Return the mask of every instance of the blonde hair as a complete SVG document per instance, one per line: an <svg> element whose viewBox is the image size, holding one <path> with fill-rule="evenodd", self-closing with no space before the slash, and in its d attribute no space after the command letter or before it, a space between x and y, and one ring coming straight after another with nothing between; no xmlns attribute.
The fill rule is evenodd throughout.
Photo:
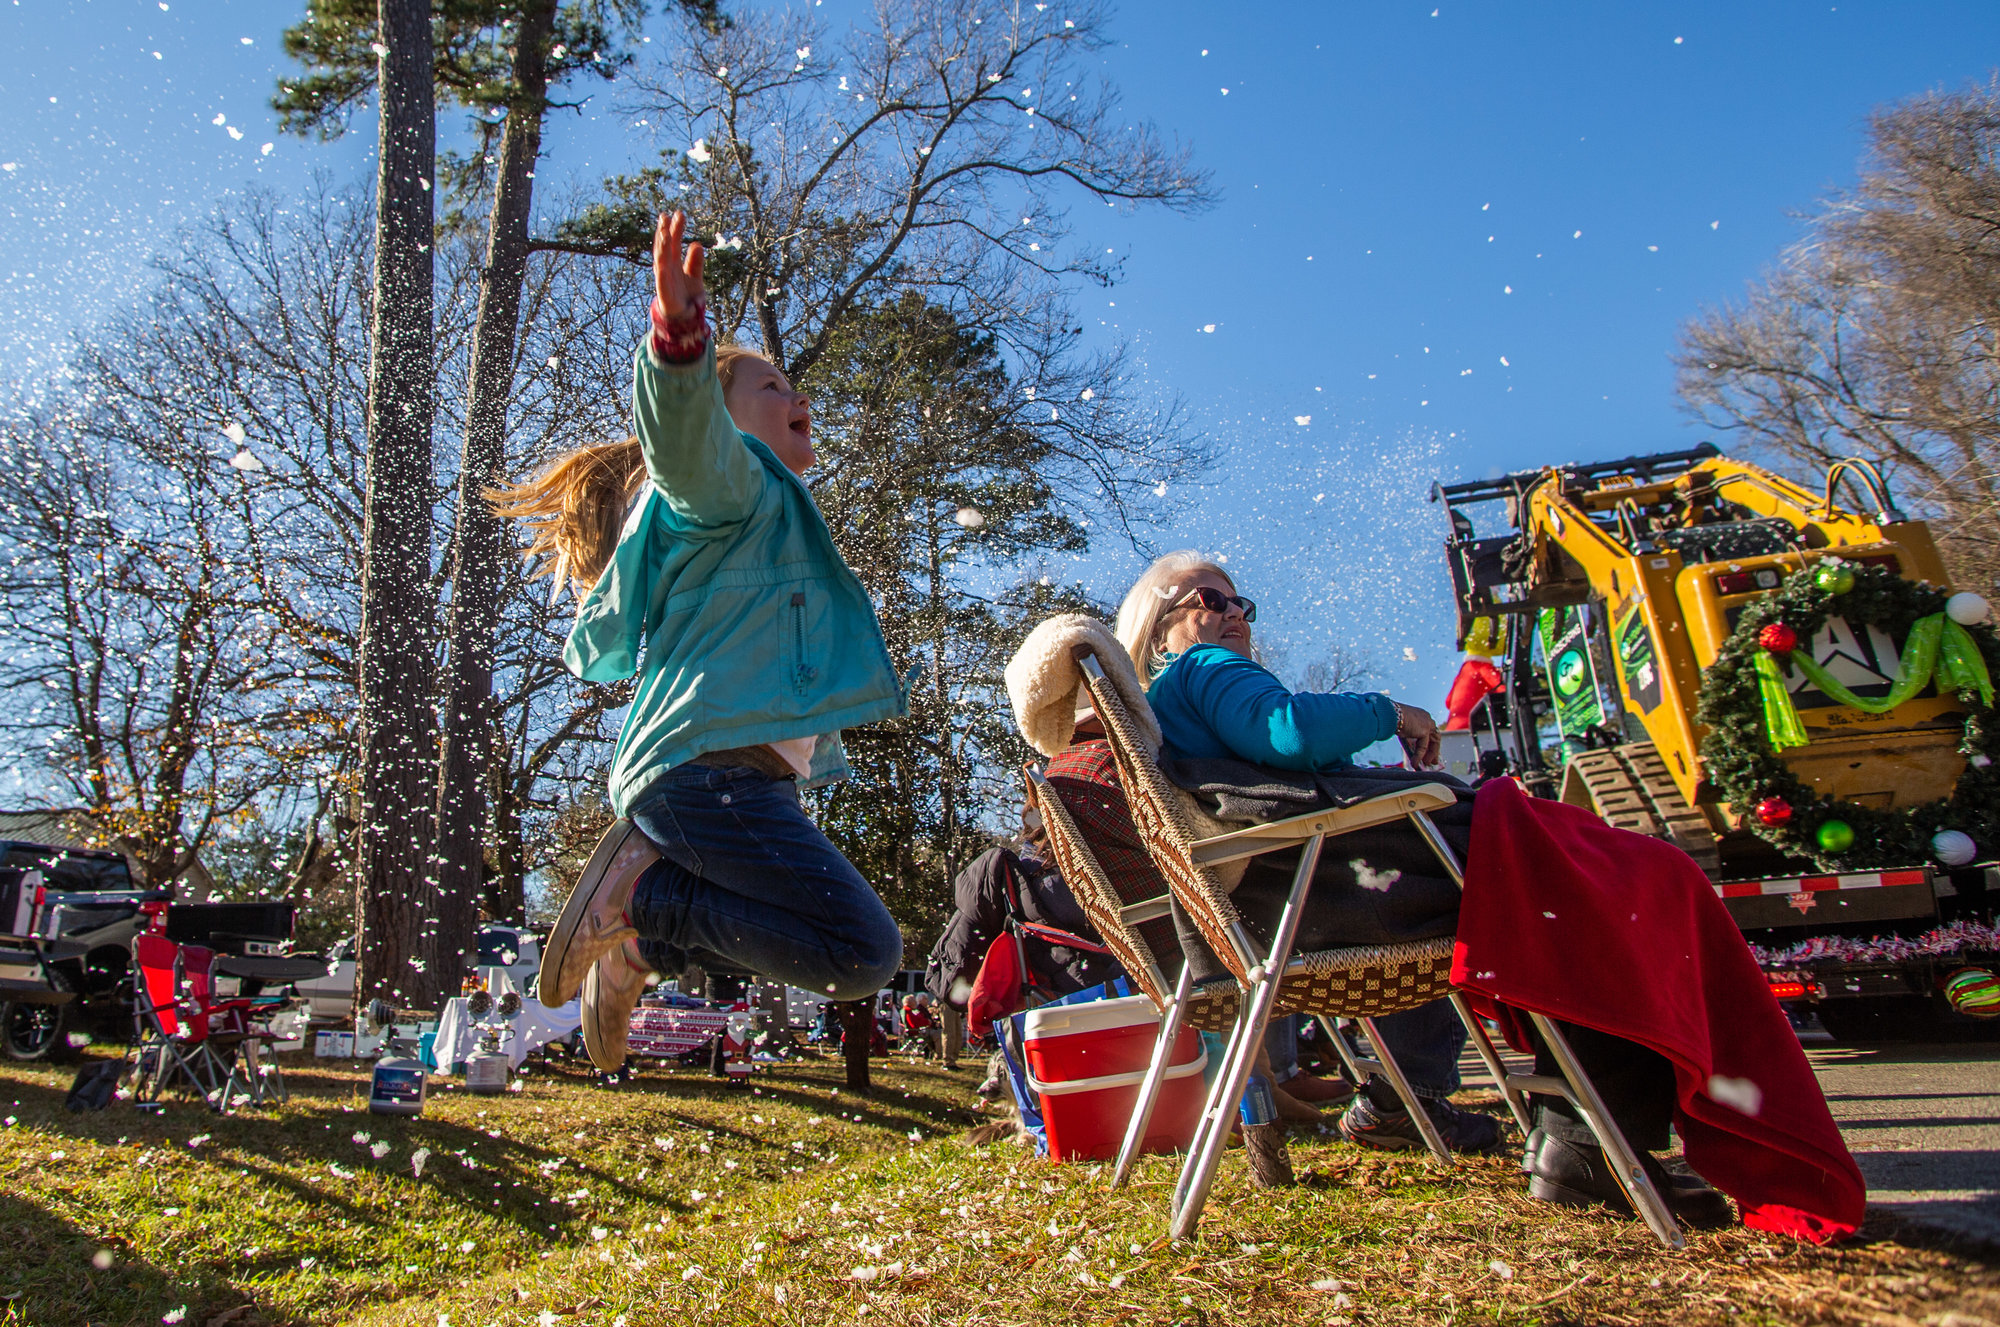
<svg viewBox="0 0 2000 1327"><path fill-rule="evenodd" d="M648 481L638 439L631 436L616 442L587 445L562 454L527 481L489 489L484 495L501 517L525 521L533 535L523 557L536 566L532 576L551 575L553 596L569 586L580 599L599 579L615 550L628 509ZM716 346L716 372L725 397L743 360L766 358L757 351L732 343Z"/></svg>
<svg viewBox="0 0 2000 1327"><path fill-rule="evenodd" d="M1120 606L1115 634L1126 650L1142 682L1149 685L1165 667L1167 662L1160 647L1164 633L1160 622L1170 608L1180 600L1194 575L1205 572L1218 576L1235 592L1235 582L1217 563L1192 549L1166 553L1153 561L1128 592Z"/></svg>

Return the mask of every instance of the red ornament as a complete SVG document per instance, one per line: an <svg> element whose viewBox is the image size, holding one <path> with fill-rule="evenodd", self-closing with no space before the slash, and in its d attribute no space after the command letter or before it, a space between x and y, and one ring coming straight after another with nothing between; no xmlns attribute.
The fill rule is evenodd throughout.
<svg viewBox="0 0 2000 1327"><path fill-rule="evenodd" d="M1774 654L1784 654L1793 651L1798 646L1798 637L1793 629L1781 623L1773 623L1765 626L1758 633L1758 643L1765 650Z"/></svg>
<svg viewBox="0 0 2000 1327"><path fill-rule="evenodd" d="M1762 800L1755 806L1755 814L1760 823L1768 827L1774 827L1788 822L1793 817L1793 808L1784 798L1773 796Z"/></svg>

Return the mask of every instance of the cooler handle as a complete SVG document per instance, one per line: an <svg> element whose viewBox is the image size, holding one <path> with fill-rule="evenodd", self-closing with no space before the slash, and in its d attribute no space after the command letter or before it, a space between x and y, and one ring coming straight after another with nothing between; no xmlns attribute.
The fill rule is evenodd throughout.
<svg viewBox="0 0 2000 1327"><path fill-rule="evenodd" d="M1030 1067L1025 1073L1031 1089L1040 1095L1059 1095L1137 1085L1142 1082L1148 1071L1144 1069L1125 1073L1052 1084L1039 1080ZM1198 1057L1182 1065L1170 1066L1163 1077L1168 1080L1182 1078L1204 1071L1209 1054L1204 1042Z"/></svg>

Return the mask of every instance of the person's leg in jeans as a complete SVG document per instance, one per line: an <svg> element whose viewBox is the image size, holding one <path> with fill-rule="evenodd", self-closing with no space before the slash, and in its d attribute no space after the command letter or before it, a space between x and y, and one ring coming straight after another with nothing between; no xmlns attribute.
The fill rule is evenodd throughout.
<svg viewBox="0 0 2000 1327"><path fill-rule="evenodd" d="M656 971L675 972L692 962L716 970L756 974L841 1000L864 999L892 981L902 959L899 927L866 881L804 813L795 783L750 769L689 764L672 769L647 789L630 816L663 855L636 884L628 913L640 937L640 952Z"/></svg>
<svg viewBox="0 0 2000 1327"><path fill-rule="evenodd" d="M1459 1059L1469 1036L1448 999L1439 999L1415 1008L1376 1018L1375 1026L1418 1097L1438 1102L1453 1095L1460 1087ZM1379 1103L1385 1106L1402 1107L1391 1095Z"/></svg>

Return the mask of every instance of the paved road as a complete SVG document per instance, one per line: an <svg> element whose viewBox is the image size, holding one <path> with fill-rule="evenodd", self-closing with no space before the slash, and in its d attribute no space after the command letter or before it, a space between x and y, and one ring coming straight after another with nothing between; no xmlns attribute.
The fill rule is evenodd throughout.
<svg viewBox="0 0 2000 1327"><path fill-rule="evenodd" d="M1806 1048L1834 1116L1868 1183L1870 1203L1932 1226L2000 1245L2000 1044L1941 1045L1883 1044L1844 1046L1808 1041Z"/></svg>

